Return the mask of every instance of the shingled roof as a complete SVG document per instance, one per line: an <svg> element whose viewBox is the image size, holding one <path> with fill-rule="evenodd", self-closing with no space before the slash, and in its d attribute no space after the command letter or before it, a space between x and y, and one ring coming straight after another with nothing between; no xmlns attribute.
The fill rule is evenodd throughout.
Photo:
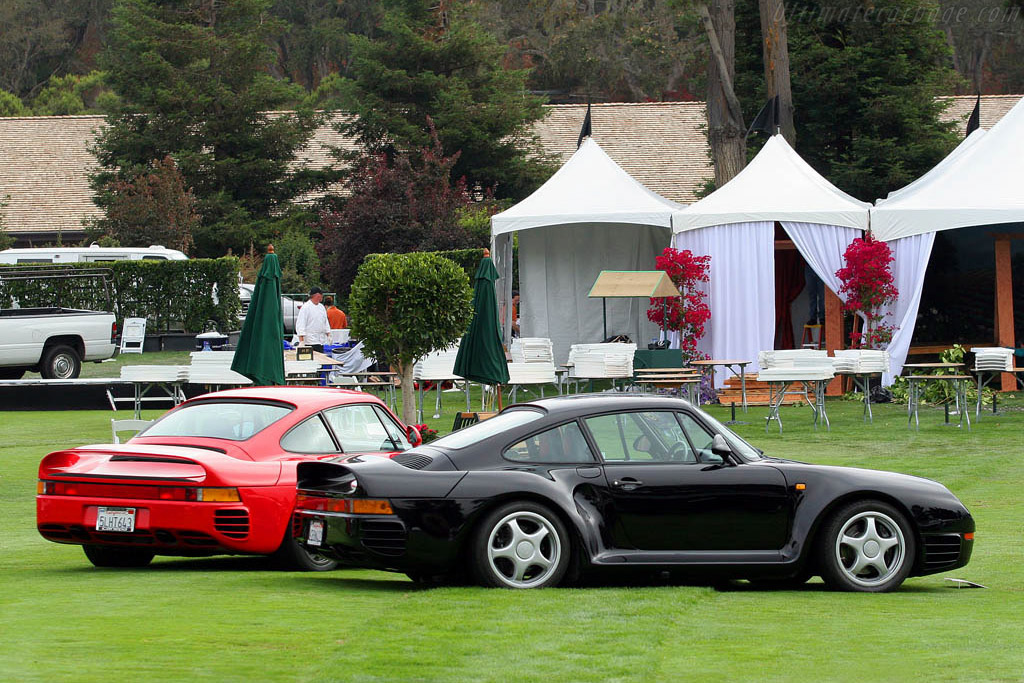
<svg viewBox="0 0 1024 683"><path fill-rule="evenodd" d="M981 97L980 114L980 127L987 130L997 122L1021 99L1023 95L985 95ZM950 100L951 104L940 117L943 121L956 121L958 131L963 136L966 132L966 126L977 100L977 96L953 96L939 100Z"/></svg>
<svg viewBox="0 0 1024 683"><path fill-rule="evenodd" d="M102 116L0 118L0 197L10 196L3 217L8 233L23 240L49 241L61 236L66 242L83 238L82 221L101 215L93 203L87 177L96 164L88 149L105 120ZM704 103L682 102L678 103L594 104L592 117L594 137L617 163L649 188L670 199L686 203L692 202L706 178L712 175L704 129ZM564 161L574 150L587 105L550 105L548 116L534 128L545 150ZM337 163L330 152L331 146L354 150L354 142L338 134L330 124L319 129L298 156L297 164L318 168Z"/></svg>

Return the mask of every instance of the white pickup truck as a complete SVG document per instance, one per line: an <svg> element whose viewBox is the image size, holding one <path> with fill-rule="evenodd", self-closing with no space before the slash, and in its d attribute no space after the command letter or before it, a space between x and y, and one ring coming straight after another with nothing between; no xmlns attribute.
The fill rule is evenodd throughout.
<svg viewBox="0 0 1024 683"><path fill-rule="evenodd" d="M117 326L114 314L110 313L64 308L21 308L0 310L0 379L19 379L27 371L39 372L45 379L70 379L79 377L82 361L98 361L113 357L116 351Z"/></svg>

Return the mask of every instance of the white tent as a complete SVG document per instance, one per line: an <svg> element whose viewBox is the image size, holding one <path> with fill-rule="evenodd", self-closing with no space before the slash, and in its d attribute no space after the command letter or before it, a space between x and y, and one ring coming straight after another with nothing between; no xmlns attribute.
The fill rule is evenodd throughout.
<svg viewBox="0 0 1024 683"><path fill-rule="evenodd" d="M901 368L908 352L913 334L927 266L937 231L974 226L1024 222L1024 126L1024 99L987 132L975 131L933 169L916 181L878 201L871 211L872 231L875 237L889 243L895 258L893 269L900 300L889 315L898 327L889 348L895 373Z"/></svg>
<svg viewBox="0 0 1024 683"><path fill-rule="evenodd" d="M491 219L492 243L504 287L498 298L502 303L511 300L512 232L519 232L519 276L521 299L521 329L523 336L551 338L557 363L566 361L571 343L603 341L602 302L586 296L601 270L652 270L655 258L669 243L672 212L682 207L645 188L613 161L590 137L548 181L527 198ZM636 335L638 327L652 337L658 333L655 325L646 322L647 301L628 299L607 301L608 333ZM510 315L505 318L506 332L511 324ZM636 339L641 346L647 339Z"/></svg>
<svg viewBox="0 0 1024 683"><path fill-rule="evenodd" d="M757 352L774 348L775 312L774 223L780 221L803 257L827 287L837 292L840 284L834 273L840 268L846 247L867 228L870 205L842 192L810 167L780 135L775 135L736 177L704 199L673 214L674 247L712 256L708 298L712 319L698 348L714 358L751 360L756 370Z"/></svg>

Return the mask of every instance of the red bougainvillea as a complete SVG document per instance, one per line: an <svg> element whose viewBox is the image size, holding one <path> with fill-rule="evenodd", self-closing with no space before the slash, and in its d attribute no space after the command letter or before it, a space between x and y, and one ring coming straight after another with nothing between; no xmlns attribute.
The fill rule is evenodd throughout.
<svg viewBox="0 0 1024 683"><path fill-rule="evenodd" d="M852 332L850 338L853 346L863 348L880 348L891 340L895 327L884 322L883 308L897 299L898 295L889 266L894 259L887 244L875 240L869 232L863 239L857 237L849 246L844 255L846 266L835 272L842 282L839 294L845 298L844 310L856 314L862 314L867 322L863 332Z"/></svg>
<svg viewBox="0 0 1024 683"><path fill-rule="evenodd" d="M706 294L696 286L700 282L708 282L711 256L694 256L690 250L678 250L668 247L656 259L656 268L667 273L683 296L665 299L651 298L647 318L665 330L680 332L680 345L685 360L692 360L699 357L696 347L698 341L704 334L704 326L711 316L710 310L704 299Z"/></svg>

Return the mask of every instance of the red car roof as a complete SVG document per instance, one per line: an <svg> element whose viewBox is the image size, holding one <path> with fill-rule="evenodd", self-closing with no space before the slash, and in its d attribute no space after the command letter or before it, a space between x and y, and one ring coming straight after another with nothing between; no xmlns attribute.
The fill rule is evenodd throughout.
<svg viewBox="0 0 1024 683"><path fill-rule="evenodd" d="M384 406L384 402L370 393L337 388L310 386L263 386L232 389L204 394L186 402L193 403L214 399L257 399L283 401L315 411L329 406L347 403L376 403Z"/></svg>

